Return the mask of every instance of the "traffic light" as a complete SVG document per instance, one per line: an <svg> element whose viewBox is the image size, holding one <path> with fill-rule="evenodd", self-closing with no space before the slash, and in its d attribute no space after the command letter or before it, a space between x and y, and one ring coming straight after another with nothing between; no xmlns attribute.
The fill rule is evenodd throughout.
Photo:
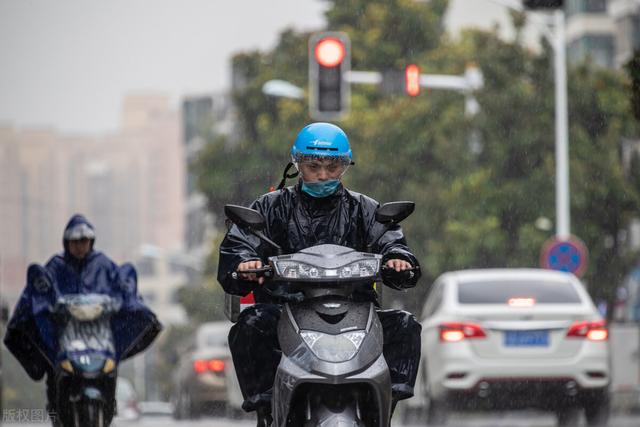
<svg viewBox="0 0 640 427"><path fill-rule="evenodd" d="M524 0L523 2L525 9L555 9L563 7L563 0Z"/></svg>
<svg viewBox="0 0 640 427"><path fill-rule="evenodd" d="M323 32L312 35L309 42L309 56L310 114L313 119L320 120L333 120L341 118L349 109L350 86L345 77L350 68L350 42L348 37L345 33L335 32Z"/></svg>
<svg viewBox="0 0 640 427"><path fill-rule="evenodd" d="M419 95L420 91L420 71L418 66L414 64L411 64L406 67L405 72L405 89L406 93L410 96L415 96Z"/></svg>

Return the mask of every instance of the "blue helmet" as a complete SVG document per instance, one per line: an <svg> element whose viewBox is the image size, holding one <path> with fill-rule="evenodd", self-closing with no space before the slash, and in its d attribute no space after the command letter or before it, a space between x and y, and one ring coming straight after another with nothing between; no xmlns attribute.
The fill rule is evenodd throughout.
<svg viewBox="0 0 640 427"><path fill-rule="evenodd" d="M331 157L341 160L347 165L351 164L352 160L352 153L347 135L342 129L335 125L323 122L318 122L307 125L299 132L291 150L291 156L294 164L306 158Z"/></svg>

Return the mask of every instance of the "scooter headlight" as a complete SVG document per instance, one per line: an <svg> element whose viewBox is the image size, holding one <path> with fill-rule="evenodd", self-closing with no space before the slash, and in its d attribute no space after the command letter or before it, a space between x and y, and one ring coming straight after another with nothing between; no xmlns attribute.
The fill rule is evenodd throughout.
<svg viewBox="0 0 640 427"><path fill-rule="evenodd" d="M102 315L103 309L103 305L100 303L96 303L92 304L69 304L68 309L69 313L75 318L80 321L90 321L95 319Z"/></svg>
<svg viewBox="0 0 640 427"><path fill-rule="evenodd" d="M87 374L93 374L103 370L104 369L107 358L104 356L94 354L92 355L86 354L84 355L80 355L76 357L72 357L71 360L72 366L73 364L74 371Z"/></svg>
<svg viewBox="0 0 640 427"><path fill-rule="evenodd" d="M275 265L277 273L280 277L291 279L305 279L360 278L374 278L379 270L379 259L367 259L357 261L338 268L328 269L294 261L276 261Z"/></svg>
<svg viewBox="0 0 640 427"><path fill-rule="evenodd" d="M358 351L366 335L365 331L360 330L358 331L351 331L337 335L333 335L312 331L301 331L300 334L306 344L317 357L325 361L332 362L344 362L353 358Z"/></svg>

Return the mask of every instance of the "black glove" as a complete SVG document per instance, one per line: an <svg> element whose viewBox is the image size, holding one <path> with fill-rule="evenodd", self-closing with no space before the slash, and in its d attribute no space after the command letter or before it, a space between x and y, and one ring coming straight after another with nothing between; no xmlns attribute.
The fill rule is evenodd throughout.
<svg viewBox="0 0 640 427"><path fill-rule="evenodd" d="M387 267L383 267L381 273L382 278L384 284L394 289L398 290L402 290L412 286L413 279L415 276L417 268L413 268L397 272L394 268Z"/></svg>

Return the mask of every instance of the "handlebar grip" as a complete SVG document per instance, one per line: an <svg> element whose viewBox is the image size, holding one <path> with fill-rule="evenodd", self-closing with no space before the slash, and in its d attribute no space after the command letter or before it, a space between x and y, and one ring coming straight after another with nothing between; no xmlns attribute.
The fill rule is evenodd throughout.
<svg viewBox="0 0 640 427"><path fill-rule="evenodd" d="M234 280L240 279L240 274L250 274L252 273L257 275L257 277L270 277L273 270L271 266L268 265L257 269L250 269L239 271L234 271L231 275Z"/></svg>
<svg viewBox="0 0 640 427"><path fill-rule="evenodd" d="M413 279L414 275L415 277L415 272L419 271L421 267L413 267L405 270L397 271L393 268L389 267L385 265L381 267L381 272L389 274L399 274L397 275L406 274L408 277L408 279Z"/></svg>

